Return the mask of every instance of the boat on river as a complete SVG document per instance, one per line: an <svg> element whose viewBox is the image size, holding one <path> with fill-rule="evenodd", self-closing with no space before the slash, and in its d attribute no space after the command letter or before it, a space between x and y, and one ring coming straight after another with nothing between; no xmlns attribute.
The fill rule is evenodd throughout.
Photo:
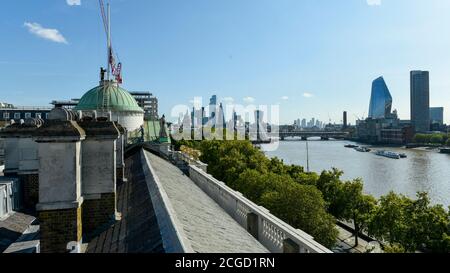
<svg viewBox="0 0 450 273"><path fill-rule="evenodd" d="M350 148L357 148L360 146L352 144L348 144L343 147Z"/></svg>
<svg viewBox="0 0 450 273"><path fill-rule="evenodd" d="M389 151L380 150L375 152L376 155L385 157L395 159L400 159L401 157L399 153L397 153Z"/></svg>
<svg viewBox="0 0 450 273"><path fill-rule="evenodd" d="M355 150L359 152L370 152L371 150L370 148L364 147L356 147Z"/></svg>

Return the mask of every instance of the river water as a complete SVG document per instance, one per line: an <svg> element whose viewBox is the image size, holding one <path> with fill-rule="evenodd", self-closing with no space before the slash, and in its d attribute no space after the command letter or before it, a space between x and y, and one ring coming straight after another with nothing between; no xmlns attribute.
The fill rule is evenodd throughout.
<svg viewBox="0 0 450 273"><path fill-rule="evenodd" d="M362 153L350 148L344 148L345 144L356 144L346 141L318 141L308 141L310 170L319 173L324 170L328 170L334 167L344 171L343 179L348 180L356 178L362 178L364 182L364 191L378 197L386 194L391 191L404 194L410 197L415 197L418 191L428 192L433 203L442 204L446 207L450 205L450 154L441 154L436 151L419 150L415 149L374 147L370 153ZM292 140L279 142L279 147L274 151L266 151L268 147L263 144L262 148L269 157L276 157L283 159L285 163L299 165L306 167L307 158L305 141ZM408 158L399 160L391 159L375 155L372 151L382 149L406 154Z"/></svg>

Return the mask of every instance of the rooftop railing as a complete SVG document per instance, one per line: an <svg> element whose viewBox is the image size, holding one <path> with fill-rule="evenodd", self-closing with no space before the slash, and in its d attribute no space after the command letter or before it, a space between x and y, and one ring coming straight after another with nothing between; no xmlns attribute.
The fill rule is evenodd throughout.
<svg viewBox="0 0 450 273"><path fill-rule="evenodd" d="M43 106L42 107L36 106L20 106L16 107L11 107L13 108L7 107L0 107L0 110L7 111L49 111L53 109L53 107L49 107Z"/></svg>

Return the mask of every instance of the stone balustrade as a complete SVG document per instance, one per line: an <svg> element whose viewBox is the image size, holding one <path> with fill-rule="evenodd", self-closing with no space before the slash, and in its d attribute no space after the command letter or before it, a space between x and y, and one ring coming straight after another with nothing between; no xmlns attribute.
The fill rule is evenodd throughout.
<svg viewBox="0 0 450 273"><path fill-rule="evenodd" d="M332 253L331 251L314 240L314 238L301 230L294 228L273 215L265 208L257 205L246 198L240 193L233 190L204 171L194 163L189 165L189 174L192 181L193 181L243 227L247 229L260 243L273 253ZM191 159L186 159L186 155L180 155L189 162L194 161Z"/></svg>
<svg viewBox="0 0 450 273"><path fill-rule="evenodd" d="M180 161L184 162L189 165L193 165L199 168L205 172L207 172L207 167L208 165L202 162L191 157L191 156L180 151L176 151L172 152L172 157L174 160L179 162Z"/></svg>

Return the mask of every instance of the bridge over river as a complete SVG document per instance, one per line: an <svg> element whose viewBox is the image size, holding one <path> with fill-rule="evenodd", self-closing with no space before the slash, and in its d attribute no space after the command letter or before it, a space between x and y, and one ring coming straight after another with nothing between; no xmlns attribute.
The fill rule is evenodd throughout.
<svg viewBox="0 0 450 273"><path fill-rule="evenodd" d="M344 139L348 137L349 133L348 132L334 131L293 131L289 132L284 131L280 132L279 133L279 137L282 141L288 138L300 137L303 140L307 140L308 138L315 137L319 137L323 140L336 139Z"/></svg>

